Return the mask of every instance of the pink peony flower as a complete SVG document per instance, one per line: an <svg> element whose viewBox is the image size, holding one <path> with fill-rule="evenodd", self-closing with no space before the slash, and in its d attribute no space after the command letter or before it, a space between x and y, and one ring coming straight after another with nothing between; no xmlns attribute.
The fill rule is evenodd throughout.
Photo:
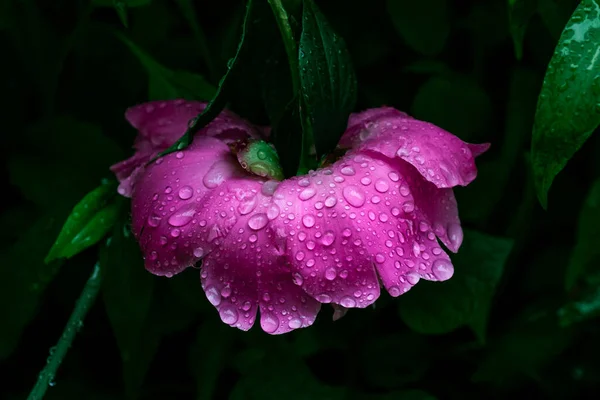
<svg viewBox="0 0 600 400"><path fill-rule="evenodd" d="M488 149L488 144L472 145L435 126L388 107L373 109L352 115L338 147L349 150L340 159L316 171L279 182L252 175L242 168L229 146L238 139L260 138L265 132L226 111L198 133L189 148L165 156L146 166L147 162L182 136L189 121L204 108L205 104L177 100L142 104L126 111L126 119L139 131L133 157L111 167L120 181L119 193L132 198L132 230L144 253L146 269L155 274L169 277L202 260L201 283L208 299L217 309L222 321L245 331L252 327L259 308L261 329L273 335L313 324L322 303L332 303L339 318L349 308L365 308L379 297L381 284L394 298L406 292L420 280L445 281L453 275L453 265L437 239L454 253L460 247L463 236L452 186L469 184L476 176L475 157Z"/></svg>

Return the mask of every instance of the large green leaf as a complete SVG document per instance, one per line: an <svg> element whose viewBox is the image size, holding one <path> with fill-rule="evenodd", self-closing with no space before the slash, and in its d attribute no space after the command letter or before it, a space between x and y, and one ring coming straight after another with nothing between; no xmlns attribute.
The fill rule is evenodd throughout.
<svg viewBox="0 0 600 400"><path fill-rule="evenodd" d="M154 277L144 269L143 258L138 246L131 234L124 225L120 224L115 229L113 235L102 248L100 254L100 261L103 266L104 281L102 292L105 308L119 347L123 364L123 376L128 397L132 398L136 397L141 386L146 373L157 349L160 337L159 333L149 321L149 315L153 297Z"/></svg>
<svg viewBox="0 0 600 400"><path fill-rule="evenodd" d="M116 35L125 43L147 71L149 78L149 100L161 100L183 98L190 100L205 100L210 99L215 95L216 89L201 76L190 72L177 70L172 70L165 67L159 63L129 39L121 34Z"/></svg>
<svg viewBox="0 0 600 400"><path fill-rule="evenodd" d="M387 0L387 10L398 33L410 47L419 52L426 55L434 55L441 52L449 35L450 27L446 0L431 0L426 2L420 1L409 1Z"/></svg>
<svg viewBox="0 0 600 400"><path fill-rule="evenodd" d="M58 258L70 258L98 242L110 231L118 219L121 203L114 200L117 194L115 183L107 181L86 195L74 208L64 224L60 233L45 259L47 263Z"/></svg>
<svg viewBox="0 0 600 400"><path fill-rule="evenodd" d="M302 29L299 46L299 59L301 90L303 102L302 106L304 135L312 139L309 143L314 142L317 158L332 152L346 128L349 114L353 111L356 101L357 83L351 60L343 39L335 33L324 16L312 0L305 0L303 4ZM308 157L308 151L311 146L306 146L307 142L304 138L304 157Z"/></svg>
<svg viewBox="0 0 600 400"><path fill-rule="evenodd" d="M512 241L508 239L490 236L482 233L466 230L464 236L464 241L458 253L453 259L455 270L454 276L450 280L443 282L421 282L408 293L400 298L399 306L400 316L415 331L427 334L441 334L449 332L463 325L468 325L476 334L480 340L484 341L488 316L495 289L502 274L505 262L512 248Z"/></svg>
<svg viewBox="0 0 600 400"><path fill-rule="evenodd" d="M600 123L600 0L583 0L576 9L563 32L547 70L537 107L532 142L532 162L538 198L543 207L547 207L547 194L556 175L564 168L568 161L583 144Z"/></svg>
<svg viewBox="0 0 600 400"><path fill-rule="evenodd" d="M600 180L596 180L593 184L579 215L579 219L577 237L577 241L567 268L565 284L567 290L571 289L580 277L588 271L592 272L592 267L596 265L600 260L600 248L598 245L600 242Z"/></svg>

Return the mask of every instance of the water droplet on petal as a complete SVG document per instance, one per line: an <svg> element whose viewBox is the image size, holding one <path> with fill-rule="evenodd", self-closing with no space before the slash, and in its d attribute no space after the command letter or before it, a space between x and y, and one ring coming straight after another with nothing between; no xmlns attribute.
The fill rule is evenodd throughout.
<svg viewBox="0 0 600 400"><path fill-rule="evenodd" d="M169 217L168 222L172 226L179 227L184 226L191 222L193 218L196 213L195 207L192 203L184 206L178 210Z"/></svg>
<svg viewBox="0 0 600 400"><path fill-rule="evenodd" d="M389 186L388 183L383 180L378 180L375 184L375 188L378 192L383 193L387 192L389 190Z"/></svg>
<svg viewBox="0 0 600 400"><path fill-rule="evenodd" d="M261 326L265 332L270 333L274 333L279 327L280 323L278 318L273 314L269 312L267 312L261 315Z"/></svg>
<svg viewBox="0 0 600 400"><path fill-rule="evenodd" d="M268 209L267 212L267 216L269 220L272 220L278 217L280 213L280 211L279 207L275 204L271 204Z"/></svg>
<svg viewBox="0 0 600 400"><path fill-rule="evenodd" d="M301 261L305 258L305 253L301 251L298 251L295 256L296 260Z"/></svg>
<svg viewBox="0 0 600 400"><path fill-rule="evenodd" d="M303 277L298 273L294 273L293 276L293 281L295 285L301 286L303 283Z"/></svg>
<svg viewBox="0 0 600 400"><path fill-rule="evenodd" d="M307 178L303 178L298 181L298 185L302 187L308 187L310 184L310 180Z"/></svg>
<svg viewBox="0 0 600 400"><path fill-rule="evenodd" d="M397 172L392 171L392 172L389 173L388 176L393 182L397 182L400 178Z"/></svg>
<svg viewBox="0 0 600 400"><path fill-rule="evenodd" d="M239 316L237 310L231 306L227 305L225 305L219 309L219 314L223 322L229 325L231 325L235 324L238 320Z"/></svg>
<svg viewBox="0 0 600 400"><path fill-rule="evenodd" d="M463 240L463 233L462 229L460 225L455 223L451 223L453 224L450 224L447 230L448 234L448 237L453 246L456 248L460 247L461 244Z"/></svg>
<svg viewBox="0 0 600 400"><path fill-rule="evenodd" d="M343 167L340 172L344 175L348 176L352 176L355 175L355 171L352 167L348 166L344 167Z"/></svg>
<svg viewBox="0 0 600 400"><path fill-rule="evenodd" d="M193 195L193 191L192 187L188 186L184 186L179 190L178 195L181 198L179 199L185 200L190 199Z"/></svg>
<svg viewBox="0 0 600 400"><path fill-rule="evenodd" d="M307 214L302 217L302 222L305 227L310 228L314 226L316 221L314 216L310 214Z"/></svg>
<svg viewBox="0 0 600 400"><path fill-rule="evenodd" d="M347 229L344 229L342 233L343 237L347 237L346 238L350 237L352 233L350 229L349 228L345 228Z"/></svg>
<svg viewBox="0 0 600 400"><path fill-rule="evenodd" d="M262 213L260 213L252 216L248 221L248 226L253 230L257 231L265 227L268 223L269 219L266 214Z"/></svg>
<svg viewBox="0 0 600 400"><path fill-rule="evenodd" d="M148 217L147 221L148 225L152 227L157 227L159 224L162 218L158 215L153 213Z"/></svg>
<svg viewBox="0 0 600 400"><path fill-rule="evenodd" d="M378 253L375 257L376 262L380 264L384 263L385 262L385 258L384 254L380 253Z"/></svg>
<svg viewBox="0 0 600 400"><path fill-rule="evenodd" d="M348 203L353 206L357 208L362 206L365 202L365 196L362 190L355 186L346 186L343 191L343 196Z"/></svg>
<svg viewBox="0 0 600 400"><path fill-rule="evenodd" d="M439 259L434 262L432 267L432 271L435 277L440 281L444 281L450 279L454 273L454 269L452 265L449 261L443 259Z"/></svg>
<svg viewBox="0 0 600 400"><path fill-rule="evenodd" d="M238 206L238 210L241 215L245 215L250 213L251 212L255 209L258 202L257 196L251 196L251 197L243 199Z"/></svg>
<svg viewBox="0 0 600 400"><path fill-rule="evenodd" d="M323 236L322 240L323 245L328 246L330 246L335 240L335 233L334 235L333 231L327 231Z"/></svg>
<svg viewBox="0 0 600 400"><path fill-rule="evenodd" d="M364 178L361 178L360 182L364 185L366 186L370 184L371 183L371 179L367 177L362 177Z"/></svg>
<svg viewBox="0 0 600 400"><path fill-rule="evenodd" d="M320 294L315 297L315 298L318 302L323 303L330 303L332 300L330 296L326 294Z"/></svg>
<svg viewBox="0 0 600 400"><path fill-rule="evenodd" d="M340 305L347 308L352 308L356 306L356 301L352 298L348 296L345 296L340 299Z"/></svg>
<svg viewBox="0 0 600 400"><path fill-rule="evenodd" d="M201 247L199 247L195 249L194 248L193 253L194 257L198 258L202 258L204 255L204 249Z"/></svg>
<svg viewBox="0 0 600 400"><path fill-rule="evenodd" d="M206 288L205 292L208 299L211 304L216 307L217 306L221 303L221 295L216 287L211 285Z"/></svg>
<svg viewBox="0 0 600 400"><path fill-rule="evenodd" d="M330 208L336 205L337 201L335 197L334 196L330 196L328 197L327 197L324 203L326 207Z"/></svg>
<svg viewBox="0 0 600 400"><path fill-rule="evenodd" d="M325 272L325 278L330 281L331 281L335 279L337 275L337 271L333 268L328 268Z"/></svg>
<svg viewBox="0 0 600 400"><path fill-rule="evenodd" d="M317 191L313 188L307 188L300 192L300 194L298 196L299 199L305 201L315 196L316 192Z"/></svg>
<svg viewBox="0 0 600 400"><path fill-rule="evenodd" d="M414 285L418 283L420 279L420 277L417 273L413 272L406 274L405 276L408 282L412 285Z"/></svg>
<svg viewBox="0 0 600 400"><path fill-rule="evenodd" d="M297 329L301 327L302 325L302 321L298 318L292 318L288 323L288 327L291 329Z"/></svg>

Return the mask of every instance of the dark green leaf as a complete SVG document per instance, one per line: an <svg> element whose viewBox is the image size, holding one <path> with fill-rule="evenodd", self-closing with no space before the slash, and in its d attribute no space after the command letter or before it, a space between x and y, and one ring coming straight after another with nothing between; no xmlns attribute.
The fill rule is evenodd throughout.
<svg viewBox="0 0 600 400"><path fill-rule="evenodd" d="M299 99L295 98L286 107L283 114L278 120L274 121L273 128L274 144L280 155L280 160L285 176L292 176L296 174L300 161L302 142L302 128L299 104ZM279 149L288 149L281 153Z"/></svg>
<svg viewBox="0 0 600 400"><path fill-rule="evenodd" d="M578 293L578 299L569 302L558 311L561 326L566 327L578 322L586 320L600 317L600 281L594 285L585 286L583 293Z"/></svg>
<svg viewBox="0 0 600 400"><path fill-rule="evenodd" d="M266 354L258 348L253 348L235 357L238 364L244 364L244 373L242 379L235 385L229 399L234 400L272 400L285 398L291 400L310 399L308 398L334 400L346 398L346 389L333 387L323 383L314 377L304 362L296 357L288 346L280 346L273 350ZM274 349L275 345L273 343L270 348Z"/></svg>
<svg viewBox="0 0 600 400"><path fill-rule="evenodd" d="M132 398L136 396L143 382L144 377L157 349L160 336L149 324L148 320L153 297L154 277L144 268L142 255L137 244L125 226L119 224L115 229L112 237L108 239L106 245L101 249L100 261L104 268L104 283L102 289L102 293L106 311L118 344L123 364L123 374L127 395Z"/></svg>
<svg viewBox="0 0 600 400"><path fill-rule="evenodd" d="M343 39L335 33L313 0L304 0L302 23L302 31L299 47L299 60L301 89L303 101L302 108L303 135L308 136L309 140L303 139L303 157L309 157L308 150L313 146L305 146L313 141L318 158L331 152L337 144L347 125L348 117L355 107L357 82L350 57L347 51Z"/></svg>
<svg viewBox="0 0 600 400"><path fill-rule="evenodd" d="M495 289L502 274L505 262L512 248L512 240L491 236L466 229L463 244L458 253L453 259L455 270L454 276L450 280L443 282L421 282L408 293L401 297L399 307L401 317L412 329L418 332L428 334L441 334L449 332L463 325L468 325L476 334L481 341L485 341L485 334L488 316Z"/></svg>
<svg viewBox="0 0 600 400"><path fill-rule="evenodd" d="M145 52L123 35L119 34L117 36L125 43L136 56L147 71L149 78L149 100L161 100L183 98L190 100L206 100L211 98L215 95L216 89L201 76L185 71L171 70L161 65Z"/></svg>
<svg viewBox="0 0 600 400"><path fill-rule="evenodd" d="M111 174L107 167L123 158L123 151L96 126L68 117L58 117L50 120L44 120L31 126L19 138L20 143L27 144L27 153L17 152L9 155L8 169L11 183L17 186L26 199L32 202L40 209L58 211L57 216L65 213L101 180Z"/></svg>
<svg viewBox="0 0 600 400"><path fill-rule="evenodd" d="M427 2L417 1L407 1L387 0L387 10L398 33L410 47L419 52L426 55L434 55L442 51L448 37L450 28L448 17L447 3L446 0L431 0Z"/></svg>
<svg viewBox="0 0 600 400"><path fill-rule="evenodd" d="M39 303L47 286L57 274L62 262L56 261L49 264L44 263L43 257L61 227L53 214L39 217L36 222L15 235L17 240L6 242L8 246L0 249L0 263L3 267L3 277L0 281L0 301L7 306L0 308L0 319L4 326L0 331L0 359L4 359L9 355L19 342L23 330L35 315ZM18 229L23 229L23 220Z"/></svg>
<svg viewBox="0 0 600 400"><path fill-rule="evenodd" d="M539 376L539 371L551 360L562 353L569 344L572 338L572 332L558 326L553 311L545 310L534 310L535 313L530 315L527 320L519 322L511 329L502 336L490 341L485 357L472 377L473 382L489 382L499 384L503 384L520 377L527 377L537 380Z"/></svg>
<svg viewBox="0 0 600 400"><path fill-rule="evenodd" d="M110 231L117 220L121 203L114 201L116 194L116 184L107 181L85 196L73 209L66 221L58 237L45 259L46 263L58 258L69 258L79 253L99 241Z"/></svg>
<svg viewBox="0 0 600 400"><path fill-rule="evenodd" d="M93 0L93 5L99 7L116 7L116 3L122 5L122 6L131 8L143 6L150 4L153 0Z"/></svg>
<svg viewBox="0 0 600 400"><path fill-rule="evenodd" d="M523 42L525 34L529 21L537 10L537 0L508 0L510 30L514 45L515 56L519 61L522 57L523 53Z"/></svg>
<svg viewBox="0 0 600 400"><path fill-rule="evenodd" d="M600 4L595 0L583 0L576 9L563 32L547 70L537 107L532 142L532 161L537 195L543 207L547 207L547 194L555 177L565 166L568 161L583 144L600 123Z"/></svg>
<svg viewBox="0 0 600 400"><path fill-rule="evenodd" d="M486 92L473 81L465 77L454 76L446 77L433 77L424 83L419 89L412 106L412 113L415 117L435 124L467 141L471 140L476 133L485 132L488 128L492 110L491 102Z"/></svg>
<svg viewBox="0 0 600 400"><path fill-rule="evenodd" d="M389 392L385 394L369 395L363 397L359 397L359 399L370 400L436 400L436 398L430 394L421 390L411 389L409 390L401 390Z"/></svg>
<svg viewBox="0 0 600 400"><path fill-rule="evenodd" d="M565 285L567 290L571 289L586 270L591 272L591 267L597 264L600 259L600 248L598 245L600 242L600 180L597 180L593 185L580 212L578 225L577 240L566 273Z"/></svg>
<svg viewBox="0 0 600 400"><path fill-rule="evenodd" d="M179 139L169 148L158 156L162 156L187 147L193 141L193 134L201 129L216 117L223 109L227 102L228 92L231 87L231 78L240 64L241 55L244 48L245 40L253 13L253 0L248 0L244 20L241 37L234 58L230 59L227 64L227 71L221 79L218 85L216 92L208 103L207 107L195 118L191 120L188 128L184 135Z"/></svg>
<svg viewBox="0 0 600 400"><path fill-rule="evenodd" d="M204 323L198 330L195 342L192 344L189 356L189 362L196 379L197 385L197 394L196 398L200 400L215 398L214 393L217 388L218 377L223 369L228 365L229 361L234 354L232 347L234 336L234 331L223 323L212 320Z"/></svg>
<svg viewBox="0 0 600 400"><path fill-rule="evenodd" d="M386 336L377 335L370 338L362 349L361 359L362 373L366 380L375 387L386 389L394 389L419 380L429 367L431 350L430 344L424 336L407 330ZM408 347L406 343L412 344Z"/></svg>

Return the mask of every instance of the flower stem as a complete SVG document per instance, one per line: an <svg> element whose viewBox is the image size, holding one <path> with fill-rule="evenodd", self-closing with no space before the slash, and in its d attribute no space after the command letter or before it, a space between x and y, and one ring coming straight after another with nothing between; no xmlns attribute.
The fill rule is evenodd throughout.
<svg viewBox="0 0 600 400"><path fill-rule="evenodd" d="M53 386L53 382L56 372L72 343L75 336L82 326L82 322L98 294L101 283L100 265L97 263L94 268L92 273L84 287L80 296L76 303L75 307L57 344L51 352L46 365L40 373L37 381L27 400L41 400L45 394L48 386Z"/></svg>

